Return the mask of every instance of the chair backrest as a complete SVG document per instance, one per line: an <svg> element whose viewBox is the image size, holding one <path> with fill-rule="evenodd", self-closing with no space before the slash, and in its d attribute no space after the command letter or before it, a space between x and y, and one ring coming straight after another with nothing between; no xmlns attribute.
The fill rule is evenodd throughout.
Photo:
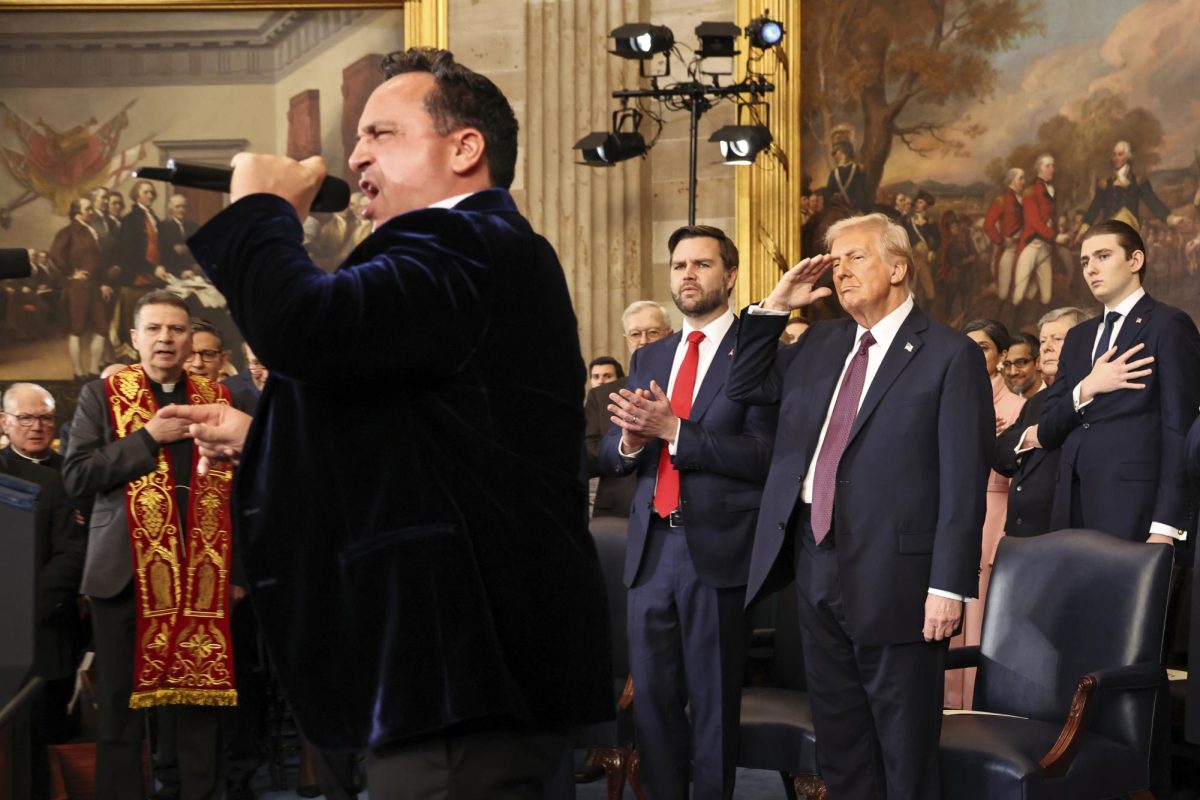
<svg viewBox="0 0 1200 800"><path fill-rule="evenodd" d="M628 532L628 519L614 517L602 517L592 519L589 526L597 551L606 591L612 647L613 677L623 682L628 674L628 654L626 604L626 589L623 580L626 544Z"/></svg>
<svg viewBox="0 0 1200 800"><path fill-rule="evenodd" d="M1078 678L1097 669L1160 661L1172 563L1170 547L1131 542L1092 530L1066 530L1030 538L1005 537L1000 543L990 581L981 636L981 663L976 681L974 706L979 710L1018 715L1060 724L1065 720ZM1134 748L1148 743L1154 698L1152 691L1104 696L1088 728Z"/></svg>

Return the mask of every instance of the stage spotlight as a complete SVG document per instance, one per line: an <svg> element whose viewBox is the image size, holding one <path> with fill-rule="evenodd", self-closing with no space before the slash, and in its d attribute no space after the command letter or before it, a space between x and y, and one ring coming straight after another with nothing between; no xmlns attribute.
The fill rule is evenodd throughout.
<svg viewBox="0 0 1200 800"><path fill-rule="evenodd" d="M745 32L752 46L761 49L768 49L781 43L784 33L783 24L764 15L751 21Z"/></svg>
<svg viewBox="0 0 1200 800"><path fill-rule="evenodd" d="M772 136L768 128L762 125L728 125L719 129L710 137L709 141L718 142L724 162L729 165L749 165L753 163L757 155L771 144Z"/></svg>
<svg viewBox="0 0 1200 800"><path fill-rule="evenodd" d="M646 143L641 133L634 131L632 132L593 132L579 140L573 148L581 151L583 165L605 167L644 154L646 150Z"/></svg>
<svg viewBox="0 0 1200 800"><path fill-rule="evenodd" d="M631 23L616 28L609 35L614 41L614 49L612 53L625 58L640 60L647 60L658 54L668 52L674 45L674 35L668 27L639 23Z"/></svg>
<svg viewBox="0 0 1200 800"><path fill-rule="evenodd" d="M737 24L725 22L703 22L695 28L695 33L700 43L700 47L697 53L701 58L724 57L732 57L740 53L736 49L735 40L742 34Z"/></svg>

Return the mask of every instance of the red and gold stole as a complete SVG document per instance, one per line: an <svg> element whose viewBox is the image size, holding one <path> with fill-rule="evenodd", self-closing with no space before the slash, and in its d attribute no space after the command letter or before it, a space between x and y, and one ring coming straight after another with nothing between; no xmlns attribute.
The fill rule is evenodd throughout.
<svg viewBox="0 0 1200 800"><path fill-rule="evenodd" d="M176 500L176 485L165 447L159 450L156 469L127 485L126 500L135 577L137 624L131 708L173 704L229 706L237 704L229 616L229 573L231 562L231 530L230 501L232 470L213 469L204 477L197 475L198 448L194 448L186 553ZM141 365L121 370L106 381L106 395L116 436L121 439L141 429L156 413L157 405ZM199 376L185 375L190 404L229 403L228 389Z"/></svg>

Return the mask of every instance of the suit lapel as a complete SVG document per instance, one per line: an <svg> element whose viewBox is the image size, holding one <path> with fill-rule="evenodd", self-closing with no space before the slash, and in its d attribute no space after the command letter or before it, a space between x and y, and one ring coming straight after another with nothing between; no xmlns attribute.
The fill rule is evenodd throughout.
<svg viewBox="0 0 1200 800"><path fill-rule="evenodd" d="M713 358L693 402L689 416L689 420L697 421L701 419L712 401L723 389L734 353L734 346L736 342L739 322L735 319L718 346Z"/></svg>
<svg viewBox="0 0 1200 800"><path fill-rule="evenodd" d="M924 344L917 334L928 327L927 319L918 307L914 307L899 329L892 343L872 381L852 426L847 443L847 448L860 431L892 384Z"/></svg>
<svg viewBox="0 0 1200 800"><path fill-rule="evenodd" d="M1146 330L1150 316L1156 303L1147 293L1136 303L1134 307L1122 322L1121 328L1116 338L1117 354L1121 354L1137 343Z"/></svg>

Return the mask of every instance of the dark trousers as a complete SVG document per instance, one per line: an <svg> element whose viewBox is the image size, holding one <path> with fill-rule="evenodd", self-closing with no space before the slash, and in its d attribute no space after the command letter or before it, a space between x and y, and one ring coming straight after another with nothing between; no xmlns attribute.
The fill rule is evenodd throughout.
<svg viewBox="0 0 1200 800"><path fill-rule="evenodd" d="M743 588L714 588L701 582L692 562L683 528L672 528L658 521L651 525L638 577L628 592L627 614L630 668L633 676L635 739L641 760L640 777L648 796L654 800L676 800L688 797L689 762L695 800L724 800L733 796L740 718L740 697L746 650Z"/></svg>
<svg viewBox="0 0 1200 800"><path fill-rule="evenodd" d="M835 534L831 533L818 547L814 541L806 506L797 519L794 558L800 622L817 745L818 763L831 800L936 800L940 797L938 742L942 720L943 672L947 643L916 642L890 645L864 645L855 641L847 629L840 587Z"/></svg>
<svg viewBox="0 0 1200 800"><path fill-rule="evenodd" d="M569 771L560 770L570 743L565 734L532 731L518 728L500 728L435 738L372 756L367 761L368 791L371 796L394 800L544 800L551 797L562 797L564 789L574 795ZM556 778L567 780L562 790L553 785Z"/></svg>
<svg viewBox="0 0 1200 800"><path fill-rule="evenodd" d="M133 661L136 633L136 603L132 583L113 598L91 598L98 681L98 729L96 783L98 800L128 800L145 796L142 750L144 714L129 708L133 674ZM168 735L173 735L177 754L182 800L202 800L221 797L220 772L220 734L222 707L178 706L170 708L169 721L160 720Z"/></svg>

